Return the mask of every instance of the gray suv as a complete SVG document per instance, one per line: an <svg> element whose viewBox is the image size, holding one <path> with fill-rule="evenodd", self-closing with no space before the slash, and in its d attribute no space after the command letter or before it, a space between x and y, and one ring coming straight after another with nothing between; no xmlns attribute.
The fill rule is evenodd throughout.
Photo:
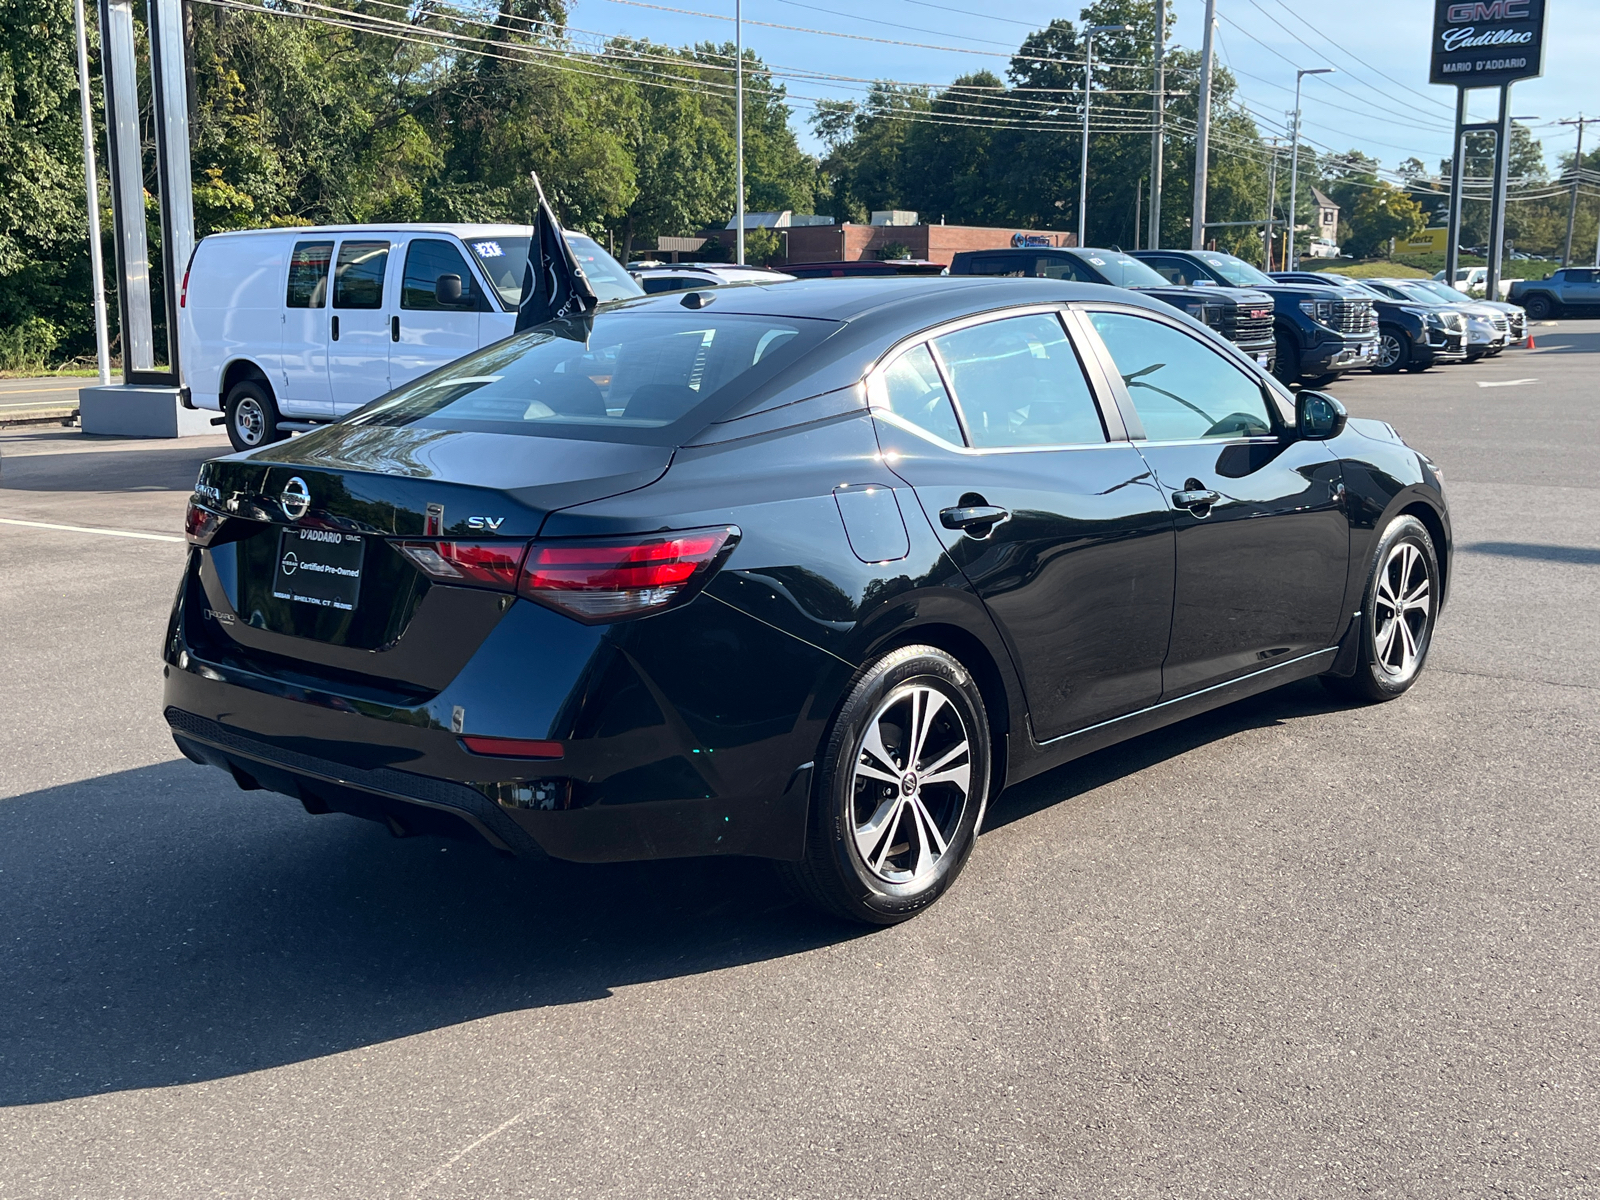
<svg viewBox="0 0 1600 1200"><path fill-rule="evenodd" d="M1544 280L1518 280L1512 283L1508 298L1511 303L1523 306L1530 320L1541 320L1556 316L1572 314L1585 310L1600 309L1600 269L1568 267L1558 270Z"/></svg>

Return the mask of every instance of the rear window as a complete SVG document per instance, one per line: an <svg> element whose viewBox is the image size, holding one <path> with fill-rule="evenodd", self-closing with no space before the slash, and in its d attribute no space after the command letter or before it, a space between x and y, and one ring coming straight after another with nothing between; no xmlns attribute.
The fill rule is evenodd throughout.
<svg viewBox="0 0 1600 1200"><path fill-rule="evenodd" d="M507 309L515 309L520 301L531 236L521 235L470 239L467 244ZM623 267L591 238L569 232L564 235L579 265L584 270L601 302L638 297L642 292Z"/></svg>
<svg viewBox="0 0 1600 1200"><path fill-rule="evenodd" d="M422 427L635 442L668 445L695 429L774 376L837 328L837 323L812 319L724 314L625 311L599 314L587 342L560 337L547 327L516 335L460 360L380 400L353 418L355 424L385 426L416 424Z"/></svg>

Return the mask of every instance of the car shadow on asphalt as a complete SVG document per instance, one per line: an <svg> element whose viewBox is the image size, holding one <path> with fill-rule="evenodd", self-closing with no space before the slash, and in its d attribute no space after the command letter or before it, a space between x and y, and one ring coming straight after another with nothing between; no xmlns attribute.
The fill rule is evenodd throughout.
<svg viewBox="0 0 1600 1200"><path fill-rule="evenodd" d="M1280 725L1290 719L1320 715L1351 707L1331 695L1314 679L1306 679L1242 700L1106 748L1011 787L1001 795L985 816L984 829L988 833L1077 797L1156 764L1245 731Z"/></svg>
<svg viewBox="0 0 1600 1200"><path fill-rule="evenodd" d="M286 1065L510 1011L606 999L617 987L708 972L806 952L870 933L812 913L787 897L769 864L758 860L702 859L597 866L511 860L476 842L392 838L382 827L339 815L311 817L293 800L273 793L236 791L223 774L179 759L0 800L0 1094L0 1106L29 1105L126 1090L177 1085ZM1010 824L1125 775L1238 732L1340 707L1307 680L1098 752L1008 790L991 812L988 829Z"/></svg>

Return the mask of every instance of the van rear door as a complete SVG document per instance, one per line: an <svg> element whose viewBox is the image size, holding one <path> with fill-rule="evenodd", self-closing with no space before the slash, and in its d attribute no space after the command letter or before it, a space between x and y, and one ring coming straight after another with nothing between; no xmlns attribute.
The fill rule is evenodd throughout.
<svg viewBox="0 0 1600 1200"><path fill-rule="evenodd" d="M290 255L281 338L280 379L274 380L280 412L285 416L327 419L332 416L328 370L330 323L328 303L329 280L335 243L332 237L297 240Z"/></svg>
<svg viewBox="0 0 1600 1200"><path fill-rule="evenodd" d="M328 378L333 417L346 414L389 390L389 364L391 337L391 306L386 305L391 243L388 238L346 236L340 241L334 266L328 356Z"/></svg>
<svg viewBox="0 0 1600 1200"><path fill-rule="evenodd" d="M489 300L457 244L441 236L411 238L404 248L397 322L398 339L390 341L389 384L395 388L479 348L481 315L490 309Z"/></svg>

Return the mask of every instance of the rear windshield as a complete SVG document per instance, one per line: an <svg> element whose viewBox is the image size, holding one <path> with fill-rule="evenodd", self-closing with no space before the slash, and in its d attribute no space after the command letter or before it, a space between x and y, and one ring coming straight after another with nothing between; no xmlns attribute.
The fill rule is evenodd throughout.
<svg viewBox="0 0 1600 1200"><path fill-rule="evenodd" d="M531 236L521 235L471 239L467 243L506 308L515 309L520 301ZM620 300L642 295L641 291L621 265L591 238L569 232L564 235L579 265L584 270L600 301Z"/></svg>
<svg viewBox="0 0 1600 1200"><path fill-rule="evenodd" d="M378 401L351 418L356 425L398 425L671 445L719 415L837 329L837 322L798 318L681 312L621 311L598 314L587 342L557 335L549 326L513 336L455 362Z"/></svg>

